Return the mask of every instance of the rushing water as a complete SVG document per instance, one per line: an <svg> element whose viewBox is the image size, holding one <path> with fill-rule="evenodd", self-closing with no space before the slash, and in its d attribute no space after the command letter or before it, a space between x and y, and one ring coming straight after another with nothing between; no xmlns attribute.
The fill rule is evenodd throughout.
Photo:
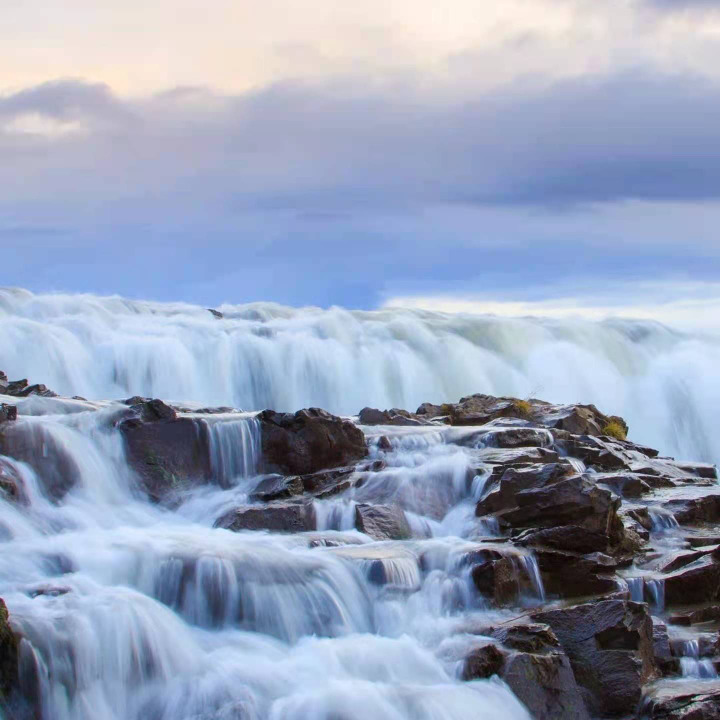
<svg viewBox="0 0 720 720"><path fill-rule="evenodd" d="M629 422L632 438L681 457L719 461L717 438L720 434L720 342L715 338L678 332L653 322L513 319L395 310L368 312L289 308L271 304L221 307L225 317L219 320L202 307L89 296L35 295L23 290L0 290L0 367L14 377L28 377L63 394L101 399L138 394L210 405L227 405L248 410L270 407L283 411L316 405L338 413L355 414L364 406L416 408L423 401L452 401L475 392L539 397L556 402L593 402L606 411L624 415Z"/></svg>
<svg viewBox="0 0 720 720"><path fill-rule="evenodd" d="M21 719L78 720L364 720L368 718L430 720L528 720L527 712L500 681L459 682L460 663L474 641L460 629L468 619L497 617L473 587L464 555L474 547L468 513L482 489L484 470L471 450L448 442L445 434L398 430L385 456L388 467L357 491L336 500L316 503L329 510L317 533L290 535L255 532L234 533L213 527L214 520L232 506L246 501L257 482L258 426L252 415L194 416L209 425L214 483L187 493L179 506L164 508L146 501L127 465L121 435L114 423L123 411L120 405L33 398L17 401L21 415L13 426L47 462L36 473L26 464L0 456L3 467L21 480L23 500L11 503L0 494L0 591L23 638L21 646L22 686L31 707L15 709ZM425 530L423 538L399 542L373 542L355 530L351 509L354 502L381 502L390 498L406 509ZM527 592L520 602L535 604L544 595L534 559L523 551L511 551ZM47 495L56 478L44 476L44 468L71 467L76 484L58 501ZM345 518L330 521L332 503Z"/></svg>

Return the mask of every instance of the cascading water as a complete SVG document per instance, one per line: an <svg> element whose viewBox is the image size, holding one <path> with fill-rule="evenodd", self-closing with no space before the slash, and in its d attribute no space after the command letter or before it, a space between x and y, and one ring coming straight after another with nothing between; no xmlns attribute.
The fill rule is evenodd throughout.
<svg viewBox="0 0 720 720"><path fill-rule="evenodd" d="M0 291L0 366L14 377L28 376L63 394L100 398L125 397L133 394L247 409L293 410L314 405L337 413L354 414L363 406L416 408L421 401L447 402L475 392L522 397L537 395L554 402L593 402L627 418L634 439L680 457L720 461L718 407L720 403L720 339L678 332L653 322L515 319L397 310L369 312L288 308L270 304L221 307L225 317L218 319L203 308L184 304L165 304L90 296L42 295L10 289Z"/></svg>
<svg viewBox="0 0 720 720"><path fill-rule="evenodd" d="M478 471L469 460L472 450L445 443L442 434L398 433L395 450L385 453L387 468L362 490L361 500L374 502L390 496L432 527L427 539L377 544L354 530L354 514L346 512L336 529L304 536L256 532L234 533L211 527L222 508L250 498L260 457L257 421L249 414L188 415L208 426L213 482L185 493L179 507L166 508L146 500L129 468L117 420L128 411L121 405L39 398L13 399L21 415L9 430L29 447L28 463L1 457L0 461L20 484L21 503L0 494L0 592L22 637L20 649L21 689L32 707L13 707L13 716L55 720L277 720L396 718L423 720L529 719L527 712L500 681L459 682L457 660L449 660L437 651L454 626L485 610L462 559L473 543L463 536L464 524L445 520L478 493ZM532 594L543 593L536 567L527 553L516 551L517 570ZM43 474L55 465L71 470L72 482L57 487ZM429 492L437 482L447 487L440 494Z"/></svg>

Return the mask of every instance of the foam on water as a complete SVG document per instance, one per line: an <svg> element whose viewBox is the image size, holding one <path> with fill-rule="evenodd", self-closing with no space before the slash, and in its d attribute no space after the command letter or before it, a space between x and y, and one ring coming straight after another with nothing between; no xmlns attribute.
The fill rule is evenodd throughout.
<svg viewBox="0 0 720 720"><path fill-rule="evenodd" d="M445 402L476 392L523 397L534 395L556 402L592 402L629 420L632 438L680 457L719 461L720 343L717 338L678 332L653 322L516 319L397 310L369 312L289 308L267 303L222 307L225 317L219 320L202 307L80 295L35 295L23 290L0 290L0 367L13 376L44 383L63 394L102 399L136 394L242 408L289 410L316 405L341 414L356 414L362 406L415 408L423 401Z"/></svg>

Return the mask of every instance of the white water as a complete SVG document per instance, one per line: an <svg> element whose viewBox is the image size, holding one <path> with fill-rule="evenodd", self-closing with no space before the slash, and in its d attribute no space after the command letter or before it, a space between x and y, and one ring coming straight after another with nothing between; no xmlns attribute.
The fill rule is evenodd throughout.
<svg viewBox="0 0 720 720"><path fill-rule="evenodd" d="M248 410L269 407L285 411L313 405L344 414L356 414L363 406L416 408L423 401L452 401L475 392L524 397L533 396L557 402L593 402L606 412L623 415L629 421L631 438L683 458L720 461L720 342L715 338L678 332L653 322L513 319L395 310L371 312L288 308L270 304L221 307L226 317L220 321L201 307L88 296L36 295L20 290L0 290L0 367L12 377L28 377L63 394L102 399L138 394L211 405L227 405Z"/></svg>
<svg viewBox="0 0 720 720"><path fill-rule="evenodd" d="M213 521L227 509L246 501L254 486L259 449L254 418L228 414L197 419L209 423L215 483L188 493L180 506L170 511L145 500L127 466L120 433L113 424L123 411L120 406L33 398L18 401L20 416L12 428L35 441L37 453L55 463L61 456L73 466L77 484L57 503L45 495L46 480L22 463L0 457L22 480L25 504L0 499L0 592L23 639L21 649L22 688L32 707L13 709L20 720L314 720L496 720L530 720L525 710L500 681L459 682L460 661L473 640L459 629L471 616L487 617L486 603L473 588L464 554L476 546L464 535L468 521L446 520L481 492L482 473L474 475L473 450L446 444L438 434L399 433L374 486L363 488L363 501L379 502L390 495L433 527L433 538L377 543L352 529L293 535L213 529ZM536 564L528 554L516 550L518 573L526 573L529 595L543 596ZM446 493L426 498L425 470L449 483Z"/></svg>

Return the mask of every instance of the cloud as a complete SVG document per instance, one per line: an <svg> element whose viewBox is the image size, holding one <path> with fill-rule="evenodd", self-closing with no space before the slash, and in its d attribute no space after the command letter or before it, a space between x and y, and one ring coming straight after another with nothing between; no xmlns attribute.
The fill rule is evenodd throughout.
<svg viewBox="0 0 720 720"><path fill-rule="evenodd" d="M718 249L715 227L720 226L720 83L692 75L661 74L638 70L545 83L519 82L490 91L450 79L433 88L407 74L376 80L353 77L324 82L284 82L235 96L197 87L181 88L139 99L118 98L106 86L71 80L45 84L0 97L0 223L4 227L63 227L62 235L2 232L4 246L14 250L0 265L2 282L48 289L106 289L128 294L216 301L264 298L297 303L371 305L384 295L463 287L482 282L493 291L548 287L548 279L569 275L636 278L644 273L686 273L712 280ZM38 132L17 122L28 115L75 126L70 133Z"/></svg>

